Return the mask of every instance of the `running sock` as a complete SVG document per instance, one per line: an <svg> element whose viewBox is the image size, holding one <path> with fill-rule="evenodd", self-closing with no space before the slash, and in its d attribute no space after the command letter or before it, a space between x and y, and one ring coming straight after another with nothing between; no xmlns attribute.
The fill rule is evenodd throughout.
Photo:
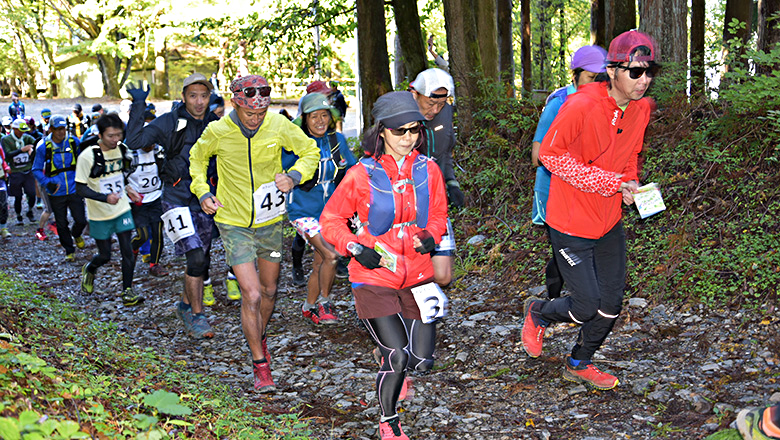
<svg viewBox="0 0 780 440"><path fill-rule="evenodd" d="M304 312L305 311L311 310L316 308L316 303L314 304L310 304L306 301L304 301L303 308Z"/></svg>
<svg viewBox="0 0 780 440"><path fill-rule="evenodd" d="M258 364L267 363L267 360L264 358L263 358L259 360L253 360L253 364Z"/></svg>
<svg viewBox="0 0 780 440"><path fill-rule="evenodd" d="M586 365L591 363L591 361L585 360L576 360L571 357L568 357L568 362L569 366L573 367L577 367L581 365Z"/></svg>
<svg viewBox="0 0 780 440"><path fill-rule="evenodd" d="M204 280L204 286L207 285L211 285L212 282L210 277Z"/></svg>
<svg viewBox="0 0 780 440"><path fill-rule="evenodd" d="M391 416L383 416L380 418L380 422L383 423L393 419L398 418L398 414L397 413Z"/></svg>

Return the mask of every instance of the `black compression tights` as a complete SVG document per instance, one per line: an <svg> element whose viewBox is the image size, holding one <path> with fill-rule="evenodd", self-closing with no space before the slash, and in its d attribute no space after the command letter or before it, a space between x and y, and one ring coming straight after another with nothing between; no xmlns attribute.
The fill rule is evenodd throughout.
<svg viewBox="0 0 780 440"><path fill-rule="evenodd" d="M400 314L363 320L369 332L377 344L382 356L382 363L376 379L377 393L383 418L391 417L396 414L396 406L406 373L406 368L412 368L421 372L430 370L433 365L433 354L435 346L435 324L423 324L418 320L403 319Z"/></svg>
<svg viewBox="0 0 780 440"><path fill-rule="evenodd" d="M162 222L157 222L157 223L139 228L136 229L136 235L132 241L132 247L134 252L138 250L145 242L151 238L150 249L151 259L151 263L158 264L160 259L163 242L162 229Z"/></svg>
<svg viewBox="0 0 780 440"><path fill-rule="evenodd" d="M134 260L132 252L131 239L131 231L127 231L116 234L119 242L122 270L123 290L132 287L132 283L134 267ZM112 242L110 238L105 240L95 240L98 250L98 254L94 256L88 265L87 270L94 274L96 273L98 268L110 261L111 253L111 246Z"/></svg>

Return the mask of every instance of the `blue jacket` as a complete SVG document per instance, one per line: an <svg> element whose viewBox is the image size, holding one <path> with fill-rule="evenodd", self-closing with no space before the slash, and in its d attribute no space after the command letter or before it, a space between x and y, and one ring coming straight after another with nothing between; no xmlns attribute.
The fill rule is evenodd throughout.
<svg viewBox="0 0 780 440"><path fill-rule="evenodd" d="M330 145L328 134L319 138L314 138L320 150L320 161L314 177L317 181L311 189L306 192L306 181L295 187L288 197L287 210L290 221L305 217L311 217L318 219L326 203L332 194L336 186L335 178L337 173L337 167L332 152L336 145ZM340 133L335 133L338 144L338 149L341 159L338 168L345 171L358 162L351 151L345 137ZM283 150L282 157L282 165L285 170L289 170L298 158L293 154Z"/></svg>
<svg viewBox="0 0 780 440"><path fill-rule="evenodd" d="M32 169L33 174L40 185L50 196L63 196L76 193L75 178L76 173L75 166L80 149L80 141L69 134L60 145L51 141L51 135L47 135L38 143ZM59 185L55 192L50 191L50 184ZM47 154L47 145L51 146L51 155ZM50 171L51 175L47 176Z"/></svg>

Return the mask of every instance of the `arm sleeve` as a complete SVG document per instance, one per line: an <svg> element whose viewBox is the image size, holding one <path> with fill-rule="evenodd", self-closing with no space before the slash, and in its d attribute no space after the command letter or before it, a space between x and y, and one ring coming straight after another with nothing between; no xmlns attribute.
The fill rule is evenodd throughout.
<svg viewBox="0 0 780 440"><path fill-rule="evenodd" d="M84 183L76 182L76 192L79 196L95 200L106 203L108 194L99 193L91 189Z"/></svg>
<svg viewBox="0 0 780 440"><path fill-rule="evenodd" d="M210 194L207 175L210 158L214 155L219 142L211 129L208 125L198 140L190 149L189 166L189 170L192 180L190 187L191 192L200 200L204 197Z"/></svg>
<svg viewBox="0 0 780 440"><path fill-rule="evenodd" d="M149 124L144 126L143 114L145 109L145 102L140 100L132 103L130 110L129 117L126 129L125 142L131 149L140 149L155 144L159 144L169 148L168 135L173 135L173 130L177 127L170 127L167 131L163 125L163 117L157 118Z"/></svg>
<svg viewBox="0 0 780 440"><path fill-rule="evenodd" d="M349 169L357 163L357 160L350 148L349 144L343 134L337 132L336 136L339 141L339 151L342 157L346 162L346 168Z"/></svg>
<svg viewBox="0 0 780 440"><path fill-rule="evenodd" d="M36 148L36 152L33 163L32 170L34 176L42 188L42 190L45 190L45 187L50 181L52 179L46 176L43 170L45 163L45 149L46 147L45 142L40 142Z"/></svg>
<svg viewBox="0 0 780 440"><path fill-rule="evenodd" d="M4 150L6 158L10 161L11 160L16 156L22 153L21 149L16 149L10 152L10 148L8 146L8 141L6 141L7 138L8 140L10 135L5 135L0 142L2 143L2 147Z"/></svg>
<svg viewBox="0 0 780 440"><path fill-rule="evenodd" d="M543 139L539 155L540 162L552 173L574 187L584 192L595 193L608 197L616 193L620 187L621 179L617 177L615 172L604 170L596 166L587 165L578 159L580 151L576 151L576 141L582 130L583 122L587 116L587 110L584 105L570 105L566 104L554 120L547 135Z"/></svg>
<svg viewBox="0 0 780 440"><path fill-rule="evenodd" d="M348 221L357 211L357 204L364 198L360 190L361 178L365 178L365 171L358 167L354 167L347 172L345 177L326 204L320 217L323 237L327 242L332 244L340 255L350 255L346 248L349 242L359 242L358 237L348 228ZM374 243L367 243L364 239L363 244L372 247ZM368 234L364 234L368 238L372 237Z"/></svg>

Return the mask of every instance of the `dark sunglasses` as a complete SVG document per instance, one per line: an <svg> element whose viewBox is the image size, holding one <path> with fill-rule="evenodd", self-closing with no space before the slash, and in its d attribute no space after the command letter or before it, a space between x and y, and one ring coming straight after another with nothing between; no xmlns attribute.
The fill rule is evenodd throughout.
<svg viewBox="0 0 780 440"><path fill-rule="evenodd" d="M240 89L244 96L248 98L252 98L259 94L262 97L266 97L270 96L271 89L270 86L264 86L260 87L248 87Z"/></svg>
<svg viewBox="0 0 780 440"><path fill-rule="evenodd" d="M387 129L395 136L402 136L409 132L413 134L418 134L422 128L422 124L418 124L414 126L407 128Z"/></svg>
<svg viewBox="0 0 780 440"><path fill-rule="evenodd" d="M648 78L653 78L660 72L661 66L657 64L653 64L647 67L627 67L620 65L616 66L621 69L628 71L631 79L639 79L643 74L647 74Z"/></svg>

